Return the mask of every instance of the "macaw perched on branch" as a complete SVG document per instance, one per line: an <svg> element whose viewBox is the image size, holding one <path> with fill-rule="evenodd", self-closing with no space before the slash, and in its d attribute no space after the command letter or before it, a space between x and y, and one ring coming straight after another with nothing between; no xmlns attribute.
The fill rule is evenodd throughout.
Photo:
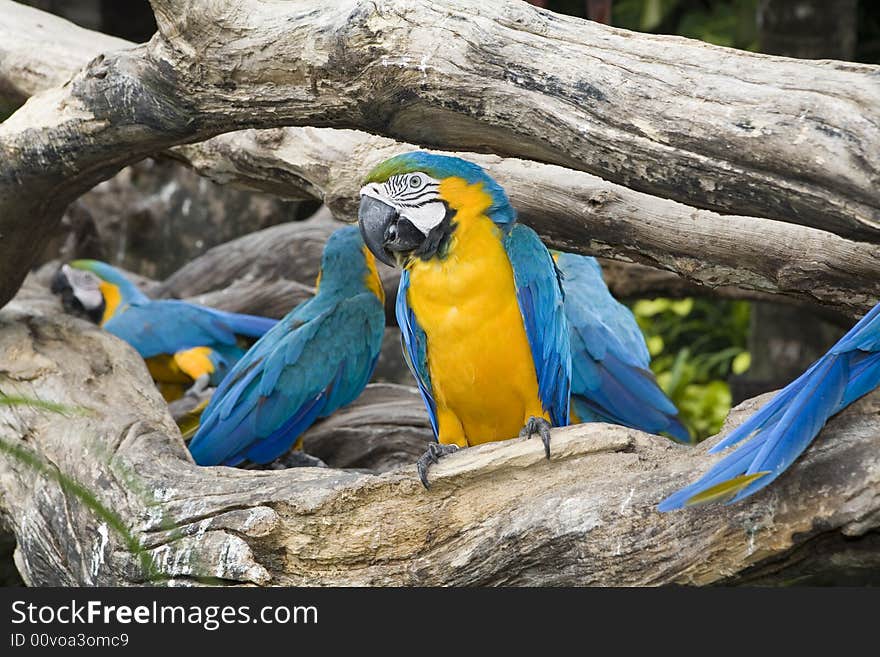
<svg viewBox="0 0 880 657"><path fill-rule="evenodd" d="M503 189L478 166L462 159L413 151L384 161L370 173L360 194L359 222L365 243L379 260L402 269L396 312L406 356L428 410L437 443L433 443L418 463L419 477L427 488L427 468L438 458L460 447L540 433L549 459L550 427L568 425L571 373L569 335L558 272L550 254L532 229L515 223L515 214Z"/></svg>
<svg viewBox="0 0 880 657"><path fill-rule="evenodd" d="M199 465L236 465L246 460L257 463L268 463L287 452L314 421L353 401L368 383L379 355L385 326L384 292L373 257L365 247L356 226L348 226L333 232L325 246L315 296L296 307L258 341L236 365L217 389L201 418L201 423L188 448Z"/></svg>
<svg viewBox="0 0 880 657"><path fill-rule="evenodd" d="M62 266L52 280L52 292L60 294L66 311L76 314L83 314L109 332L132 345L145 360L151 375L168 401L178 398L190 387L204 388L217 385L253 341L275 325L277 320L263 317L226 312L177 300L151 300L118 269L97 260L76 260Z"/></svg>
<svg viewBox="0 0 880 657"><path fill-rule="evenodd" d="M553 251L553 257L561 273L565 312L571 331L572 373L571 396L571 418L573 423L598 421L626 426L656 434L664 433L681 442L690 442L689 432L679 420L677 409L659 387L649 367L650 357L643 335L631 311L613 298L604 281L599 263L592 257Z"/></svg>
<svg viewBox="0 0 880 657"><path fill-rule="evenodd" d="M702 478L663 500L658 507L662 512L706 502L721 501L733 503L745 498L771 483L787 469L816 437L829 418L880 385L880 304L863 318L837 343L802 375L775 395L772 399L709 451L715 453L735 444L742 443L738 448L713 466Z"/></svg>

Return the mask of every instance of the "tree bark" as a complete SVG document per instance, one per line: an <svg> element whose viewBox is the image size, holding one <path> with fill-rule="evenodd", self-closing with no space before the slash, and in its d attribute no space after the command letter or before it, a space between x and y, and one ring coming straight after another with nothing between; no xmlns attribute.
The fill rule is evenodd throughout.
<svg viewBox="0 0 880 657"><path fill-rule="evenodd" d="M506 189L523 222L533 226L551 247L639 263L676 273L692 286L709 290L733 286L759 293L783 295L805 305L831 307L851 315L861 315L880 301L880 250L875 244L853 241L822 230L756 217L722 215L628 189L583 172L513 158L467 153L461 155L481 165ZM358 193L364 173L389 156L417 147L354 131L290 128L282 130L244 131L220 136L199 144L177 148L173 153L218 183L236 182L251 188L297 198L320 198L339 219L353 221L356 217Z"/></svg>
<svg viewBox="0 0 880 657"><path fill-rule="evenodd" d="M480 6L453 0L394 4L351 0L333 5L307 0L281 5L242 0L209 3L154 0L160 32L146 45L96 58L63 86L36 96L0 127L0 234L0 304L11 297L31 262L29 244L46 238L67 202L123 166L152 152L238 128L301 124L360 128L434 147L453 146L541 160L593 173L608 180L695 206L782 219L861 239L877 240L880 215L875 190L880 170L877 67L833 62L804 62L761 56L670 37L635 35L587 21L563 17L522 4L497 0Z"/></svg>
<svg viewBox="0 0 880 657"><path fill-rule="evenodd" d="M84 409L66 416L29 407L0 407L0 435L93 491L104 505L118 512L154 567L146 572L136 552L71 492L13 457L0 456L0 517L17 537L16 565L29 585L92 585L168 584L381 585L627 585L804 582L826 581L843 573L864 583L875 577L880 503L880 395L869 396L832 420L812 448L777 482L740 505L659 514L657 501L707 468L718 457L706 455L707 444L692 448L621 427L599 423L553 430L552 459L546 462L540 441L514 440L465 449L432 468L430 492L421 488L412 465L393 466L412 457L429 430L416 392L376 400L368 394L354 407L313 428L306 441L329 439L327 451L352 464L370 436L409 435L403 442L383 442L389 461L373 450L373 471L312 468L265 471L195 466L136 352L126 345L86 322L59 315L44 291L26 285L15 301L0 313L0 390ZM750 401L733 412L726 429L738 424L760 401Z"/></svg>

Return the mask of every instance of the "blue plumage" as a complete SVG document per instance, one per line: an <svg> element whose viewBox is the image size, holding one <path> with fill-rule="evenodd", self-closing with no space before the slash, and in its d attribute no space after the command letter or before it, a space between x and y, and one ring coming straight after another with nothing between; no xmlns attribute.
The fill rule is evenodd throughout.
<svg viewBox="0 0 880 657"><path fill-rule="evenodd" d="M550 254L536 233L527 226L516 224L504 236L504 246L513 269L517 296L537 374L539 394L544 410L549 413L554 426L565 426L569 424L570 389L572 370L569 329L565 316L562 292L556 267Z"/></svg>
<svg viewBox="0 0 880 657"><path fill-rule="evenodd" d="M396 319L401 332L401 344L405 360L416 381L430 419L435 439L438 437L438 429L436 404L432 392L427 356L427 341L425 333L418 324L413 312L406 301L410 282L408 270L402 270L396 301Z"/></svg>
<svg viewBox="0 0 880 657"><path fill-rule="evenodd" d="M384 329L384 311L380 280L355 226L338 229L330 238L323 253L320 284L316 296L299 305L263 336L236 365L219 387L202 415L201 425L188 447L199 465L235 465L245 460L261 463L271 462L291 448L300 434L317 419L354 400L366 385L372 373L380 350Z"/></svg>
<svg viewBox="0 0 880 657"><path fill-rule="evenodd" d="M199 346L215 348L236 346L238 335L257 339L276 324L278 320L263 317L230 313L177 300L147 300L143 302L128 303L104 324L103 328L132 345L142 357L147 358L162 354L169 354Z"/></svg>
<svg viewBox="0 0 880 657"><path fill-rule="evenodd" d="M213 368L209 376L211 385L217 385L232 365L245 353L247 344L240 339L257 339L276 324L277 320L265 317L227 312L178 300L153 300L148 297L118 269L106 263L94 260L78 260L70 263L70 267L83 273L89 272L102 281L101 295L109 308L102 319L104 329L133 346L144 359L177 354L198 347L207 347L210 351L208 357ZM74 294L87 292L88 281L66 280ZM173 374L164 373L169 376L187 376L190 372ZM75 276L69 269L69 276Z"/></svg>
<svg viewBox="0 0 880 657"><path fill-rule="evenodd" d="M786 470L815 438L829 418L857 399L880 385L880 304L874 308L822 357L797 379L777 393L771 400L709 451L715 453L745 440L740 447L717 463L700 479L663 500L658 507L663 512L693 504L695 496L703 496L696 501L711 501L717 498L711 494L713 489L722 491L728 504L739 501L768 485ZM743 486L736 486L735 478L741 478Z"/></svg>
<svg viewBox="0 0 880 657"><path fill-rule="evenodd" d="M603 279L600 266L594 258L561 252L554 252L557 266L562 274L562 285L565 296L565 311L571 331L572 370L571 403L576 419L582 422L597 421L619 424L652 433L665 433L682 442L689 442L689 433L677 417L678 410L659 387L649 368L650 356L642 334L631 311L612 297Z"/></svg>

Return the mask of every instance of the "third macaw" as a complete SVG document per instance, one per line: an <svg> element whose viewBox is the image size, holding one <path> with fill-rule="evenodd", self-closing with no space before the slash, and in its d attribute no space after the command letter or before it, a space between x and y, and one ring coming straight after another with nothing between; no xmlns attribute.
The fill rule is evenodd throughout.
<svg viewBox="0 0 880 657"><path fill-rule="evenodd" d="M739 447L717 463L700 479L663 500L658 507L662 512L706 502L720 501L731 503L741 500L771 483L789 467L817 436L829 418L880 385L880 305L877 305L822 357L797 379L777 393L772 399L709 451L714 453L741 442Z"/></svg>
<svg viewBox="0 0 880 657"><path fill-rule="evenodd" d="M277 323L275 319L227 312L178 300L151 300L118 269L106 263L94 260L75 260L63 266L52 281L53 292L60 294L66 311L84 314L109 332L132 345L145 360L151 375L168 401L181 396L185 390L197 382L203 387L218 385L226 373L245 352L251 341L261 336Z"/></svg>
<svg viewBox="0 0 880 657"><path fill-rule="evenodd" d="M503 189L479 166L461 159L413 151L387 160L370 173L360 193L359 222L366 245L382 262L402 268L396 311L405 353L424 400L437 441L418 462L419 476L427 488L427 467L444 454L463 446L540 433L549 459L550 427L568 425L571 376L569 335L558 271L549 252L532 229L515 222L515 214Z"/></svg>

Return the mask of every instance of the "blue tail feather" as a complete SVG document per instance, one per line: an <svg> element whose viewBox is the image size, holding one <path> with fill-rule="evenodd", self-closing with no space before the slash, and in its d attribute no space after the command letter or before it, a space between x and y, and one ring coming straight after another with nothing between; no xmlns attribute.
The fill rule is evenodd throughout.
<svg viewBox="0 0 880 657"><path fill-rule="evenodd" d="M736 450L714 466L698 481L666 498L658 507L662 512L687 505L695 496L737 477L767 472L768 474L748 483L726 503L733 503L745 498L769 484L786 471L811 443L832 416L880 384L880 306L878 305L850 330L831 350L751 417L709 451L713 453L745 440Z"/></svg>

